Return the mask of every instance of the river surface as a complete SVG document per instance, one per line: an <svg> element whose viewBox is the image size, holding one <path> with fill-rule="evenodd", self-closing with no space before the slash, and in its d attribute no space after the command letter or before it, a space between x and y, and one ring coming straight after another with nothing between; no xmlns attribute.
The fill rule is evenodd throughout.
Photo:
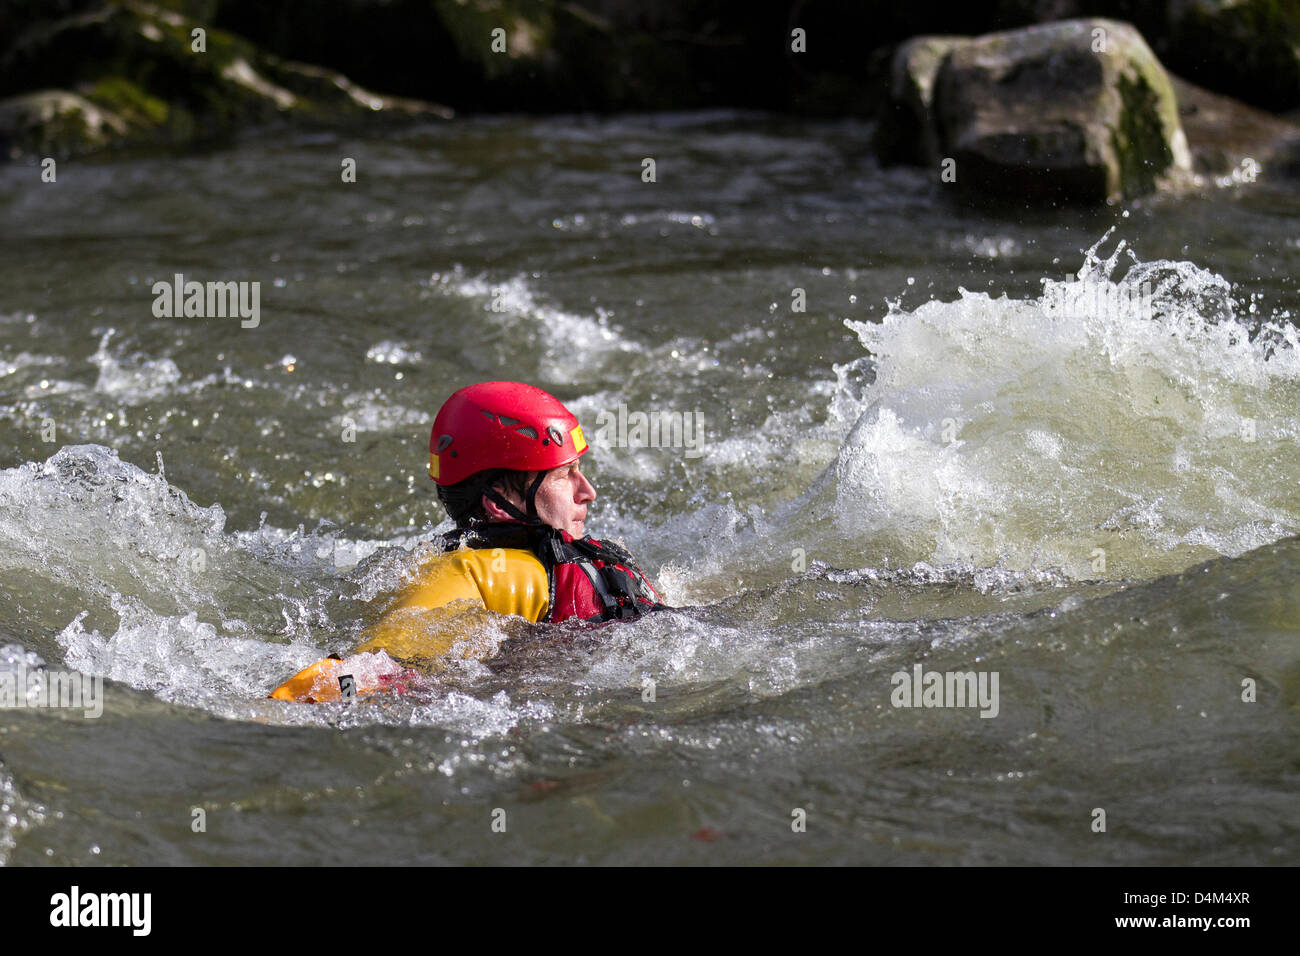
<svg viewBox="0 0 1300 956"><path fill-rule="evenodd" d="M1300 190L1268 178L1100 209L967 211L921 170L878 168L865 124L719 112L636 116L469 119L367 137L265 132L210 154L59 163L53 184L34 166L0 167L0 675L57 670L104 678L102 715L38 706L0 708L0 860L12 865L453 863L1290 864L1300 863L1300 291ZM425 469L431 417L454 388L488 379L520 379L554 392L580 417L593 450L582 460L598 491L587 529L626 542L675 610L595 629L498 618L473 625L488 660L457 657L414 693L312 707L265 699L272 686L326 652L347 652L407 580L444 517ZM260 282L259 321L155 315L155 282ZM921 672L998 675L992 706L896 706ZM702 428L656 448L616 423L626 414L679 415Z"/></svg>

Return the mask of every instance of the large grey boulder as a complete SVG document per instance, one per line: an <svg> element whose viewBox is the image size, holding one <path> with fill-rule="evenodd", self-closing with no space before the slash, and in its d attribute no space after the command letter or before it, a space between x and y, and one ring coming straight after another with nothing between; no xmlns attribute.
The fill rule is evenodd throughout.
<svg viewBox="0 0 1300 956"><path fill-rule="evenodd" d="M896 115L914 117L912 147L948 183L969 196L1098 203L1143 194L1190 176L1191 160L1170 79L1139 33L1127 23L1097 18L1064 21L966 39L943 37L914 41L909 54L895 64L895 77L907 75Z"/></svg>
<svg viewBox="0 0 1300 956"><path fill-rule="evenodd" d="M874 137L875 148L886 163L927 164L940 153L932 109L934 84L938 71L944 60L957 44L967 42L969 38L957 36L922 36L912 38L899 46L891 60L889 96L880 113Z"/></svg>

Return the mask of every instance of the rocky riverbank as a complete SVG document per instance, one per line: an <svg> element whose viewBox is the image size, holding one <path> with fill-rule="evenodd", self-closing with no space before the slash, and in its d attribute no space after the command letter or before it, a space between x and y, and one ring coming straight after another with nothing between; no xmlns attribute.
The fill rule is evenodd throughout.
<svg viewBox="0 0 1300 956"><path fill-rule="evenodd" d="M962 12L924 0L905 6L869 0L849 9L817 1L666 0L651 6L620 0L291 0L273 4L248 0L13 0L0 13L0 155L17 161L131 149L183 148L227 139L243 129L272 124L348 126L489 111L544 112L699 109L719 106L880 118L876 143L883 161L921 163L962 197L1101 202L1195 182L1197 173L1250 177L1295 169L1300 130L1282 115L1300 106L1300 3L1257 0L1142 3L1119 0L1083 5L1072 0L1001 0Z"/></svg>

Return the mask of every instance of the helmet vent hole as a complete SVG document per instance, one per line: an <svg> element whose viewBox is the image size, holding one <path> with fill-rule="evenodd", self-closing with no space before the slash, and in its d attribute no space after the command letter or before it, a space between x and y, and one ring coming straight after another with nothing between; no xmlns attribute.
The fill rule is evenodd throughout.
<svg viewBox="0 0 1300 956"><path fill-rule="evenodd" d="M437 453L445 451L447 447L451 445L453 440L453 436L445 434L438 440L436 448Z"/></svg>
<svg viewBox="0 0 1300 956"><path fill-rule="evenodd" d="M497 421L496 416L492 413L486 410L480 409L481 413L487 417L491 421L495 423Z"/></svg>
<svg viewBox="0 0 1300 956"><path fill-rule="evenodd" d="M501 424L510 427L520 424L520 420L503 415L499 417Z"/></svg>
<svg viewBox="0 0 1300 956"><path fill-rule="evenodd" d="M520 434L533 439L538 439L538 433L534 428L527 426L514 429Z"/></svg>

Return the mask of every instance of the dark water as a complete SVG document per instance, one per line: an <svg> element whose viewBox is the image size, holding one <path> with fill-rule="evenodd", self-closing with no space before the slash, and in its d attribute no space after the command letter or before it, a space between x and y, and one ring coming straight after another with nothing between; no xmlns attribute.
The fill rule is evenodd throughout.
<svg viewBox="0 0 1300 956"><path fill-rule="evenodd" d="M65 707L0 709L0 859L13 864L573 862L1008 863L1296 863L1300 703L1300 355L1295 327L1300 194L1271 178L1102 210L964 211L917 170L880 170L869 157L867 125L716 114L460 121L372 140L266 135L206 156L60 164L54 185L34 167L0 168L0 639L9 671L42 663L106 678L102 717ZM594 449L583 461L599 492L588 528L626 542L679 610L593 632L503 619L475 624L474 642L493 659L460 658L409 697L308 708L263 699L270 687L326 651L347 651L399 588L443 516L425 472L431 416L455 387L495 377L529 381L557 394L579 415ZM179 273L194 281L260 281L260 320L155 317L153 284ZM998 673L996 717L972 707L895 707L893 674L923 671ZM699 447L630 447L599 420L625 409L702 416ZM342 158L357 159L357 183L339 182ZM657 183L641 181L642 158L656 158Z"/></svg>

